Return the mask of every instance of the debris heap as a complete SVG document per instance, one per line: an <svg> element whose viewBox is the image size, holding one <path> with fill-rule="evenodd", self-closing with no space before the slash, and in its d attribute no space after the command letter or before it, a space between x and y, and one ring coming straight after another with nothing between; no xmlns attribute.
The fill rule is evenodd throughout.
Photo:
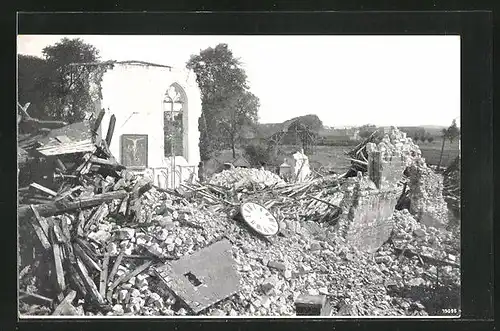
<svg viewBox="0 0 500 331"><path fill-rule="evenodd" d="M459 283L459 246L455 234L423 225L406 211L393 212L398 193L402 190L401 178L384 178L377 185L369 171L378 161L382 167L414 165L419 155L397 144L398 130L387 136L396 150L392 150L386 139L375 147L360 146L360 158L366 157L366 176L359 173L351 177L331 175L289 185L275 175L262 170L237 168L217 174L207 183L186 183L176 190L162 189L118 164L107 148L113 133L102 139L72 135L64 125L57 133L50 130L24 138L21 159L25 161L19 175L20 312L29 315L112 315L171 316L194 315L231 316L291 316L309 311L330 315L427 315L440 311L440 305L433 299L436 293ZM264 236L251 230L238 213L243 202L255 202L265 207L279 222L279 233L274 236ZM422 290L430 294L419 299L405 290ZM41 169L29 175L34 163ZM380 234L369 240L378 226ZM400 159L390 159L401 150Z"/></svg>
<svg viewBox="0 0 500 331"><path fill-rule="evenodd" d="M228 170L224 170L220 173L214 175L209 181L209 183L227 188L232 188L239 189L251 187L253 188L262 189L267 187L284 185L286 183L279 176L269 171L263 169L245 168L238 168L240 167Z"/></svg>

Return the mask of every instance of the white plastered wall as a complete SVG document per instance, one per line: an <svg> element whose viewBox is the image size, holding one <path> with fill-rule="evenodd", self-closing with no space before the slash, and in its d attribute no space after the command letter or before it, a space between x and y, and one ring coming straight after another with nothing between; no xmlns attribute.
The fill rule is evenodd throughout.
<svg viewBox="0 0 500 331"><path fill-rule="evenodd" d="M148 168L157 169L171 167L171 157L164 157L164 132L163 101L166 92L171 85L176 83L183 89L187 103L183 105L184 136L183 137L184 155L176 157L176 165L188 165L197 167L200 162L198 120L201 115L201 97L194 73L185 69L165 68L161 67L130 64L116 64L113 69L109 69L103 76L101 106L106 112L101 125L101 136L105 138L111 117L114 113L116 120L114 134L109 148L113 155L121 162L121 135L126 134L148 134Z"/></svg>

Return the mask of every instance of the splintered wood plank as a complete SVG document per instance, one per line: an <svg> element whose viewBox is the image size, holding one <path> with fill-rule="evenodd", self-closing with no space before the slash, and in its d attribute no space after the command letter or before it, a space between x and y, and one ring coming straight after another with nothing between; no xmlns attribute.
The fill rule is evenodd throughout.
<svg viewBox="0 0 500 331"><path fill-rule="evenodd" d="M85 251L81 248L79 244L75 243L74 242L73 247L74 251L78 257L77 261L79 257L85 264L86 265L95 269L100 272L103 270L99 267L99 266L92 258L87 255Z"/></svg>
<svg viewBox="0 0 500 331"><path fill-rule="evenodd" d="M108 266L110 258L110 256L108 252L106 252L104 256L103 262L102 271L100 275L100 286L99 291L103 299L106 295L106 290L108 278Z"/></svg>
<svg viewBox="0 0 500 331"><path fill-rule="evenodd" d="M113 289L117 287L120 283L125 282L134 277L138 275L152 265L153 261L147 261L128 274L125 274L120 277L114 282L112 284L110 288Z"/></svg>
<svg viewBox="0 0 500 331"><path fill-rule="evenodd" d="M109 160L97 157L97 156L92 155L90 158L90 162L95 163L93 164L99 165L106 166L115 170L118 171L125 169L126 169L126 167L118 163L114 160Z"/></svg>
<svg viewBox="0 0 500 331"><path fill-rule="evenodd" d="M50 238L50 224L48 223L53 223L40 216L36 206L32 205L30 205L30 209L31 209L35 217L36 221L37 221L44 232L47 238Z"/></svg>
<svg viewBox="0 0 500 331"><path fill-rule="evenodd" d="M104 300L100 294L96 285L89 275L87 270L85 266L81 260L77 258L77 267L80 275L83 281L88 292L95 301L100 304L104 304Z"/></svg>
<svg viewBox="0 0 500 331"><path fill-rule="evenodd" d="M29 297L31 297L43 302L45 304L51 305L52 304L54 300L38 294L29 292L21 291L20 289L19 293L24 297L19 297L20 300Z"/></svg>
<svg viewBox="0 0 500 331"><path fill-rule="evenodd" d="M90 158L92 155L92 153L88 153L84 155L82 159L83 159L81 164L78 166L74 172L74 174L81 174L82 170L86 167L89 162Z"/></svg>
<svg viewBox="0 0 500 331"><path fill-rule="evenodd" d="M124 251L122 250L117 257L111 271L108 276L108 283L113 280L117 272L122 260L124 256ZM112 302L112 296L114 288L110 287L108 287L106 298L108 302Z"/></svg>
<svg viewBox="0 0 500 331"><path fill-rule="evenodd" d="M57 197L57 192L54 191L41 185L37 183L31 183L30 186L31 187L39 190L45 193L55 197L56 195Z"/></svg>
<svg viewBox="0 0 500 331"><path fill-rule="evenodd" d="M53 233L55 241L56 242L59 244L69 241L67 240L65 239L62 231L58 224L55 221L53 224Z"/></svg>
<svg viewBox="0 0 500 331"><path fill-rule="evenodd" d="M124 256L124 251L122 250L117 257L110 273L109 274L108 279L109 281L113 281L113 279L117 272L122 260Z"/></svg>
<svg viewBox="0 0 500 331"><path fill-rule="evenodd" d="M87 221L84 227L84 232L85 232L89 231L90 227L94 224L101 222L109 213L109 208L107 204L108 203L102 203L97 209L90 219Z"/></svg>
<svg viewBox="0 0 500 331"><path fill-rule="evenodd" d="M129 196L126 196L121 202L118 210L118 214L125 216L127 214L128 208L128 204Z"/></svg>
<svg viewBox="0 0 500 331"><path fill-rule="evenodd" d="M60 143L56 144L47 145L43 147L38 148L37 151L46 156L60 155L69 154L89 152L92 153L96 151L97 147L90 139L86 139L86 140L67 143L61 144Z"/></svg>
<svg viewBox="0 0 500 331"><path fill-rule="evenodd" d="M65 298L64 296L64 298L56 308L52 314L53 315L61 315L64 309L67 305L71 305L74 300L76 297L76 291L72 290L71 290Z"/></svg>
<svg viewBox="0 0 500 331"><path fill-rule="evenodd" d="M79 185L72 188L62 192L54 199L54 201L58 201L68 197L72 198L72 194L82 189L82 187L83 186Z"/></svg>
<svg viewBox="0 0 500 331"><path fill-rule="evenodd" d="M75 258L75 262L68 265L68 270L70 278L73 284L80 293L82 297L86 297L87 293L87 291L85 285L81 276L80 276L78 271L76 259Z"/></svg>
<svg viewBox="0 0 500 331"><path fill-rule="evenodd" d="M51 246L46 233L45 232L37 221L36 218L37 218L35 213L35 220L32 219L31 223L40 242L43 247L43 248L47 250L51 248ZM31 205L33 211L35 212L37 210Z"/></svg>
<svg viewBox="0 0 500 331"><path fill-rule="evenodd" d="M52 245L53 252L54 264L55 274L57 289L60 292L64 291L66 287L65 279L64 274L64 270L62 264L62 256L60 246L57 242Z"/></svg>
<svg viewBox="0 0 500 331"><path fill-rule="evenodd" d="M95 122L92 128L92 133L95 137L97 135L99 128L101 125L102 120L105 114L105 110L103 109L101 109Z"/></svg>
<svg viewBox="0 0 500 331"><path fill-rule="evenodd" d="M76 237L75 242L79 244L82 249L86 252L86 254L94 260L98 260L98 258L97 254L95 250L96 249L92 244L85 240L81 238L77 238Z"/></svg>
<svg viewBox="0 0 500 331"><path fill-rule="evenodd" d="M63 172L66 172L67 171L67 167L65 165L61 160L62 159L56 158L55 162L56 162L57 167Z"/></svg>

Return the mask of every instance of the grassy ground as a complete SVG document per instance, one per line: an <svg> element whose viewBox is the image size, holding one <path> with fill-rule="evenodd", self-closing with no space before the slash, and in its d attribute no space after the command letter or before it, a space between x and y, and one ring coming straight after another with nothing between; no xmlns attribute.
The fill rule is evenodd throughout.
<svg viewBox="0 0 500 331"><path fill-rule="evenodd" d="M324 168L330 169L340 173L345 171L349 168L350 163L346 158L345 153L354 147L349 146L316 146L314 154L309 156L311 167L315 169ZM442 140L437 139L431 143L427 142L417 142L428 165L438 165L441 150ZM459 153L457 140L452 143L446 140L444 148L443 156L441 164L444 168L451 163ZM279 162L283 162L284 158L292 159L292 155L297 151L297 146L281 146L281 150L278 154ZM220 152L218 160L232 160L232 150L225 150ZM214 169L207 168L207 172L211 173Z"/></svg>
<svg viewBox="0 0 500 331"><path fill-rule="evenodd" d="M425 159L427 164L433 165L437 165L439 162L442 144L442 140L438 139L431 143L425 142L426 143L417 142L422 152L422 154ZM456 157L459 153L459 148L458 141L454 141L453 143L446 141L444 146L444 150L441 165L444 167L448 166Z"/></svg>

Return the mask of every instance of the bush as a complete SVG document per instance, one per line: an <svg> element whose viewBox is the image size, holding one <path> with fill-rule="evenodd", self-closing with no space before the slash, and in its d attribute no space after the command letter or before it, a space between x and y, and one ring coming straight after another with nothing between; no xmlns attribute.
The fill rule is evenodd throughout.
<svg viewBox="0 0 500 331"><path fill-rule="evenodd" d="M271 162L271 157L270 152L265 144L251 144L244 147L244 152L245 156L253 166L260 166L272 163Z"/></svg>
<svg viewBox="0 0 500 331"><path fill-rule="evenodd" d="M432 137L428 137L427 141L430 143L432 143L434 140L434 138Z"/></svg>

